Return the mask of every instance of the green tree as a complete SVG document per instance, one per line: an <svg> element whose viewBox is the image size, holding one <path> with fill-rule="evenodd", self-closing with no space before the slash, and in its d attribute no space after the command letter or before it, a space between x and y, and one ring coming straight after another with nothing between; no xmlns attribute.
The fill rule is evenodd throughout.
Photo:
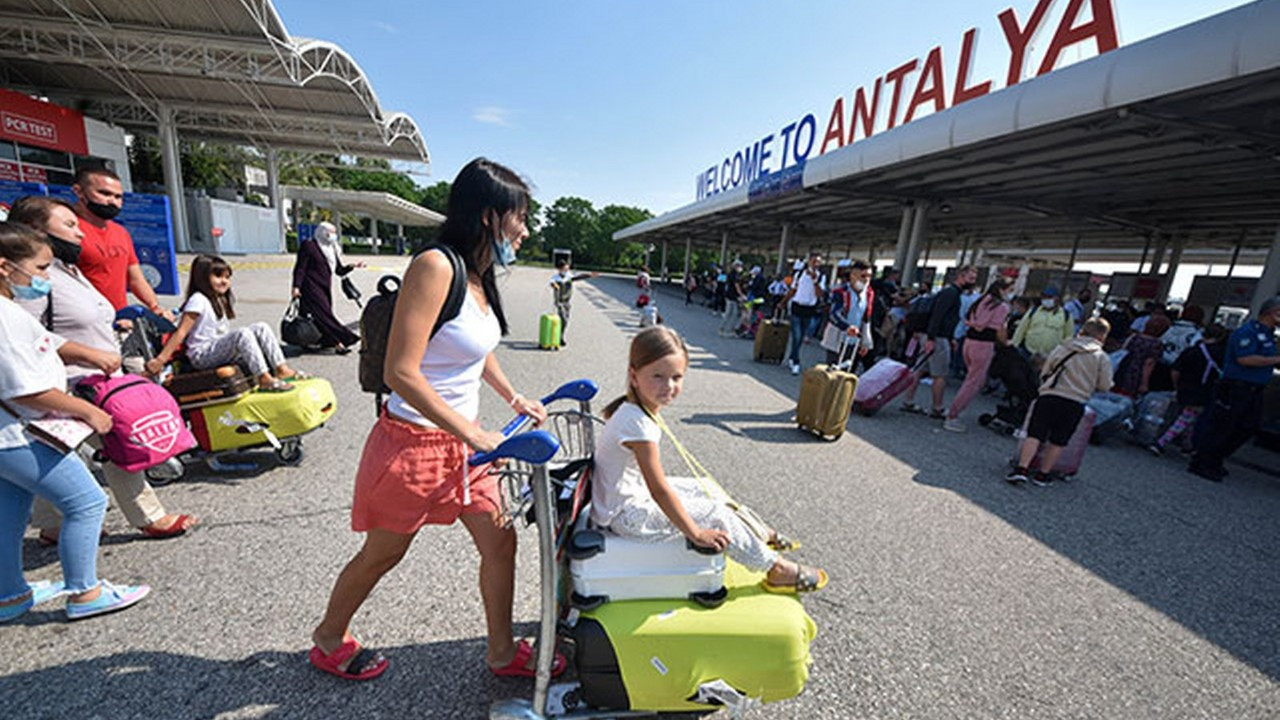
<svg viewBox="0 0 1280 720"><path fill-rule="evenodd" d="M598 260L592 251L593 240L599 235L599 214L590 201L582 198L567 196L558 199L545 210L545 223L541 229L541 239L540 246L548 256L553 249L561 248L570 250L574 254L575 262L585 265L596 264Z"/></svg>
<svg viewBox="0 0 1280 720"><path fill-rule="evenodd" d="M608 205L599 212L598 234L593 238L592 245L593 256L612 259L611 265L618 267L637 268L643 263L645 245L637 242L618 242L613 239L613 234L617 231L653 217L651 211L641 208L617 205Z"/></svg>

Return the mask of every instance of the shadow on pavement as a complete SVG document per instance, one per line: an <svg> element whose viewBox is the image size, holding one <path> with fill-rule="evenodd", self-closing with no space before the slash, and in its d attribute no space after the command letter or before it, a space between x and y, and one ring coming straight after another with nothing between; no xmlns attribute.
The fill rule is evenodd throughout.
<svg viewBox="0 0 1280 720"><path fill-rule="evenodd" d="M371 708L377 708L376 716L391 718L430 717L487 718L489 704L498 699L532 696L532 680L497 678L484 670L484 639L478 638L380 649L392 662L385 675L369 682L351 682L322 673L308 665L305 652L260 651L237 659L211 660L173 652L130 651L27 673L16 673L0 678L0 696L5 697L6 717L195 718L295 718L368 717Z"/></svg>

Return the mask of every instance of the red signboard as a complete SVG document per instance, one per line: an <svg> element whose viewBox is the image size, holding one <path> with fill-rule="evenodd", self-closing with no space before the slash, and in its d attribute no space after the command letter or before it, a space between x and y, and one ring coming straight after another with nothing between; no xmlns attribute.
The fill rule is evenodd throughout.
<svg viewBox="0 0 1280 720"><path fill-rule="evenodd" d="M0 180L7 180L18 181L20 180L18 163L5 160L0 160Z"/></svg>
<svg viewBox="0 0 1280 720"><path fill-rule="evenodd" d="M0 138L31 146L46 148L81 155L88 155L84 116L79 112L50 103L40 101L23 94L0 88Z"/></svg>
<svg viewBox="0 0 1280 720"><path fill-rule="evenodd" d="M22 168L22 181L47 184L48 180L46 171L44 168L37 166L24 165Z"/></svg>

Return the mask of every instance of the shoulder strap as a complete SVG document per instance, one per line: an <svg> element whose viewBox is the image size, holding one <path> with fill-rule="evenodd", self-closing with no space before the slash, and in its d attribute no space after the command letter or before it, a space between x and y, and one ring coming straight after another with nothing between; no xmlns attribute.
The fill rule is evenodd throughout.
<svg viewBox="0 0 1280 720"><path fill-rule="evenodd" d="M440 250L449 260L454 270L446 300L432 329L430 337L435 335L443 325L457 317L464 301L467 290L466 269L461 258L451 246L439 242L427 244L420 252L425 252L432 249Z"/></svg>
<svg viewBox="0 0 1280 720"><path fill-rule="evenodd" d="M875 290L869 286L866 291L866 299L864 315L864 321L869 321L872 317L872 310L875 300Z"/></svg>
<svg viewBox="0 0 1280 720"><path fill-rule="evenodd" d="M1222 370L1212 358L1204 343L1200 342L1198 344L1201 351L1206 362L1206 366L1202 377L1201 384L1207 383L1212 372L1216 372L1222 375Z"/></svg>
<svg viewBox="0 0 1280 720"><path fill-rule="evenodd" d="M46 306L41 315L41 321L44 326L49 332L53 332L54 325L53 294L51 290L46 296Z"/></svg>
<svg viewBox="0 0 1280 720"><path fill-rule="evenodd" d="M1050 388L1056 387L1065 369L1065 365L1071 358L1080 352L1073 350L1056 365L1049 375L1051 379Z"/></svg>

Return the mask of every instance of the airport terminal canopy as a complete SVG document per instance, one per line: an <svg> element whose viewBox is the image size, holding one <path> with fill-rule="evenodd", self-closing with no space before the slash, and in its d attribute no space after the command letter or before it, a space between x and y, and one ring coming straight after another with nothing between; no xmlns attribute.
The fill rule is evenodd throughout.
<svg viewBox="0 0 1280 720"><path fill-rule="evenodd" d="M791 247L833 246L886 249L901 242L910 207L928 207L929 239L935 249L967 247L971 238L985 249L1072 246L1127 248L1133 260L1151 237L1183 238L1190 249L1273 246L1280 216L1280 0L1261 0L982 96L854 142L615 233L615 240L702 242L772 250L790 230Z"/></svg>
<svg viewBox="0 0 1280 720"><path fill-rule="evenodd" d="M446 216L392 194L383 192L299 186L282 186L284 197L298 201L303 201L330 208L340 213L366 216L407 226L431 227L443 224Z"/></svg>
<svg viewBox="0 0 1280 720"><path fill-rule="evenodd" d="M182 138L428 163L428 149L412 117L383 109L365 73L350 55L333 43L290 36L270 0L183 0L175 3L150 0L68 0L54 3L37 0L0 0L0 86L30 91L132 131L152 132L167 119Z"/></svg>

